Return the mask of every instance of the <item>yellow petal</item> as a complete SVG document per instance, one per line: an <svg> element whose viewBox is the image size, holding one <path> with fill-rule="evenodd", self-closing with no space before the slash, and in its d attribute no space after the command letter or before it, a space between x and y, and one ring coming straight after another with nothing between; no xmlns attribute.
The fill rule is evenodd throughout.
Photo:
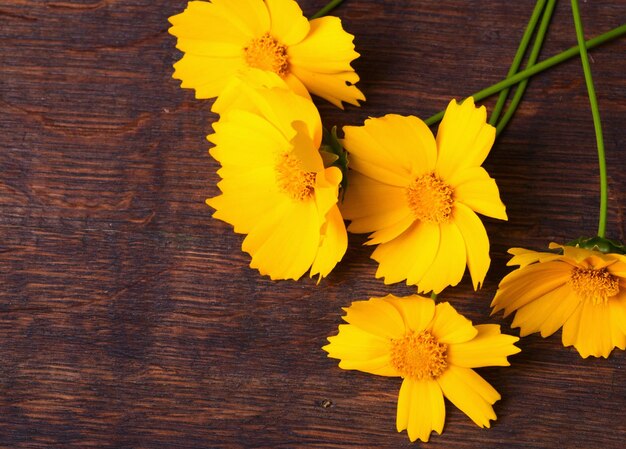
<svg viewBox="0 0 626 449"><path fill-rule="evenodd" d="M329 344L321 348L327 352L328 356L337 359L366 360L376 359L390 352L390 339L385 338L369 333L362 329L354 325L346 324L342 324L338 326L339 333L334 336L328 337Z"/></svg>
<svg viewBox="0 0 626 449"><path fill-rule="evenodd" d="M316 182L316 197L318 209L322 217L329 211L331 207L336 206L338 201L338 194L339 188L342 178L341 170L337 167L332 166L324 169L317 173Z"/></svg>
<svg viewBox="0 0 626 449"><path fill-rule="evenodd" d="M423 174L434 171L437 155L436 143L432 133L426 124L418 118L413 116L406 117L394 114L389 114L379 118L371 118L366 120L361 133L354 137L359 139L358 146L361 150L364 146L362 141L363 137L370 140L368 144L369 148L376 147L375 153L361 156L391 169L395 167L412 180Z"/></svg>
<svg viewBox="0 0 626 449"><path fill-rule="evenodd" d="M410 379L403 379L399 393L398 398L396 418L396 428L398 432L406 430L408 426L412 403L412 393L414 381Z"/></svg>
<svg viewBox="0 0 626 449"><path fill-rule="evenodd" d="M351 61L359 56L354 50L353 36L343 30L340 20L335 17L323 17L310 21L310 33L299 43L289 46L288 51L291 72L302 81L309 91L329 101L339 107L343 109L342 101L358 106L365 98L355 85L359 78L350 65Z"/></svg>
<svg viewBox="0 0 626 449"><path fill-rule="evenodd" d="M379 244L373 253L371 257L379 263L376 274L377 278L383 277L386 284L396 283L406 279L408 285L415 285L431 265L439 247L439 227L434 224L422 222L415 222L400 236L388 242Z"/></svg>
<svg viewBox="0 0 626 449"><path fill-rule="evenodd" d="M626 336L626 289L619 294L615 297L610 299L609 304L612 322L612 326L616 329L619 329Z"/></svg>
<svg viewBox="0 0 626 449"><path fill-rule="evenodd" d="M400 188L403 191L402 200L406 203L404 191L410 183L410 179L406 174L400 173L395 169L389 169L370 161L351 154L349 148L345 147L352 156L349 163L351 170L349 173L358 173L370 178L377 182Z"/></svg>
<svg viewBox="0 0 626 449"><path fill-rule="evenodd" d="M250 97L251 108L258 111L260 115L273 125L284 135L287 140L291 140L296 134L293 126L293 122L300 121L304 123L308 134L312 141L315 148L319 148L322 136L322 129L321 120L317 109L312 102L288 90L279 88L265 89L250 89L248 93Z"/></svg>
<svg viewBox="0 0 626 449"><path fill-rule="evenodd" d="M455 201L465 204L474 211L486 216L503 220L507 220L507 216L505 211L505 207L500 198L498 188L494 179L489 177L486 171L481 167L470 167L457 171L452 179L448 181L454 189Z"/></svg>
<svg viewBox="0 0 626 449"><path fill-rule="evenodd" d="M612 326L611 310L608 304L594 304L590 301L584 301L581 306L577 308L568 321L563 325L562 340L564 346L568 346L573 345L582 357L586 358L590 356L607 358L612 350L615 346L624 347L624 335L621 330Z"/></svg>
<svg viewBox="0 0 626 449"><path fill-rule="evenodd" d="M218 185L224 194L206 200L207 205L217 210L212 216L233 225L235 232L245 234L255 227L260 218L273 213L277 202L281 201L278 193L266 190L266 186L274 181L274 173L260 171L254 175L255 184L250 183L246 185L233 183L231 178L227 181L221 181Z"/></svg>
<svg viewBox="0 0 626 449"><path fill-rule="evenodd" d="M211 111L216 113L221 114L230 109L257 110L256 108L251 108L249 89L270 88L275 88L290 89L286 82L275 73L254 68L247 68L244 70L239 70L235 76L228 82L212 106ZM306 94L304 98L309 98Z"/></svg>
<svg viewBox="0 0 626 449"><path fill-rule="evenodd" d="M503 278L496 293L491 305L493 308L492 314L504 309L504 316L508 316L512 312L522 307L532 301L565 284L568 280L570 275L571 267L567 264L557 261L548 262L530 265L513 271Z"/></svg>
<svg viewBox="0 0 626 449"><path fill-rule="evenodd" d="M511 326L514 327L520 327L520 335L525 336L535 332L541 331L542 338L551 335L563 325L579 305L579 299L568 284L551 291L520 308L517 312Z"/></svg>
<svg viewBox="0 0 626 449"><path fill-rule="evenodd" d="M290 68L291 72L305 85L310 92L325 99L338 107L343 109L342 101L359 107L359 101L365 101L365 97L361 91L354 85L359 81L359 77L354 71L349 71L330 74L318 73L293 65Z"/></svg>
<svg viewBox="0 0 626 449"><path fill-rule="evenodd" d="M318 150L320 147L313 142L307 126L302 120L292 121L291 126L297 133L291 141L292 150L292 154L297 158L301 165L301 169L306 172L312 172L317 173L325 171L322 159ZM338 185L333 185L335 192L333 196L333 205L337 200L337 191ZM341 172L338 168L333 167L339 174L339 183L341 180ZM322 215L326 213L325 210Z"/></svg>
<svg viewBox="0 0 626 449"><path fill-rule="evenodd" d="M624 256L610 253L604 254L597 251L590 250L583 248L565 245L560 245L552 242L549 246L550 249L554 249L558 248L563 250L563 260L571 259L578 263L582 264L590 259L595 259L595 263L591 265L595 268L600 268L611 265L619 260L624 261Z"/></svg>
<svg viewBox="0 0 626 449"><path fill-rule="evenodd" d="M368 241L364 244L369 245L376 245L388 242L398 237L406 231L411 225L415 223L415 219L412 215L407 215L397 222L389 226L375 232L370 235Z"/></svg>
<svg viewBox="0 0 626 449"><path fill-rule="evenodd" d="M236 59L241 58L243 43L233 42L236 39L228 39L232 41L225 42L221 42L218 40L203 40L184 38L180 37L177 42L176 48L184 53L191 54L197 56L213 58ZM177 30L177 27L173 27L169 30L171 34L175 34Z"/></svg>
<svg viewBox="0 0 626 449"><path fill-rule="evenodd" d="M340 207L343 215L346 219L352 221L347 230L354 233L364 233L373 232L393 226L398 223L412 217L412 213L408 207L403 188L398 187L379 182L351 170L348 175L348 186L344 199Z"/></svg>
<svg viewBox="0 0 626 449"><path fill-rule="evenodd" d="M441 234L439 246L437 253L431 265L425 273L423 277L418 281L418 292L427 292L431 291L439 293L448 286L456 286L460 281L464 273L467 259L465 244L463 237L457 226L453 223L443 223L439 225Z"/></svg>
<svg viewBox="0 0 626 449"><path fill-rule="evenodd" d="M425 442L429 440L431 432L434 430L440 434L443 428L443 424L445 420L445 407L441 390L437 382L430 380L417 381L410 379L405 379L402 384L399 395L397 412L396 427L399 432L406 428L409 438L412 442L418 439Z"/></svg>
<svg viewBox="0 0 626 449"><path fill-rule="evenodd" d="M390 363L389 355L387 354L375 359L364 361L343 360L339 362L339 368L347 370L357 370L368 373L381 376L394 377L398 376L397 372Z"/></svg>
<svg viewBox="0 0 626 449"><path fill-rule="evenodd" d="M510 365L506 357L520 352L520 349L513 345L520 338L500 333L500 325L488 324L485 325L476 325L477 334L472 340L462 343L449 345L447 353L448 359L448 363L458 366L468 368L474 368L490 366L506 366Z"/></svg>
<svg viewBox="0 0 626 449"><path fill-rule="evenodd" d="M382 298L372 298L366 301L355 301L349 307L344 309L346 312L345 321L375 335L381 336L393 339L402 337L406 331L405 324L400 314L396 308Z"/></svg>
<svg viewBox="0 0 626 449"><path fill-rule="evenodd" d="M383 298L398 309L403 318L407 328L419 333L424 330L431 321L434 316L435 310L435 303L432 299L423 297L417 295L413 295L405 297L398 297L390 294Z"/></svg>
<svg viewBox="0 0 626 449"><path fill-rule="evenodd" d="M446 415L445 411L444 396L440 386L436 381L432 381L432 384L430 381L428 390L429 396L428 403L430 407L431 425L432 429L440 435L443 430Z"/></svg>
<svg viewBox="0 0 626 449"><path fill-rule="evenodd" d="M342 29L341 20L337 17L327 16L310 21L310 32L302 41L289 47L289 54L290 64L295 67L302 68L314 73L333 74L343 72L349 72L353 70L350 64L352 60L356 59L359 55L354 49L353 36Z"/></svg>
<svg viewBox="0 0 626 449"><path fill-rule="evenodd" d="M467 263L475 290L480 287L485 277L490 265L489 248L489 240L485 229L481 221L470 208L461 203L454 204L453 217L455 224L457 225L465 243L467 258Z"/></svg>
<svg viewBox="0 0 626 449"><path fill-rule="evenodd" d="M188 5L184 12L171 17L168 19L173 26L168 31L173 35L179 38L177 48L186 52L187 45L200 44L206 44L207 49L214 44L229 43L236 45L240 51L250 38L249 34L240 30L229 20L224 20L215 10L215 6L208 2L200 1L191 1Z"/></svg>
<svg viewBox="0 0 626 449"><path fill-rule="evenodd" d="M283 44L289 46L293 45L299 42L307 36L310 28L308 20L303 16L301 8L295 0L265 0L270 15L271 25L271 35Z"/></svg>
<svg viewBox="0 0 626 449"><path fill-rule="evenodd" d="M451 365L437 380L443 392L444 396L471 419L476 424L481 427L490 427L490 420L495 420L496 416L491 405L500 399L500 394L480 376L470 369L458 367Z"/></svg>
<svg viewBox="0 0 626 449"><path fill-rule="evenodd" d="M221 91L225 88L230 80L243 66L243 58L218 58L196 55L187 53L178 62L173 65L175 70L172 78L182 80L181 87L195 89L196 98L201 99L212 98L219 95Z"/></svg>
<svg viewBox="0 0 626 449"><path fill-rule="evenodd" d="M310 94L308 90L304 85L296 76L289 72L284 79L284 81L293 92L309 100L311 100Z"/></svg>
<svg viewBox="0 0 626 449"><path fill-rule="evenodd" d="M355 326L343 324L339 326L339 334L328 338L329 344L321 348L328 353L328 357L340 359L340 367L344 369L354 369L378 375L393 376L398 375L389 362L390 346L390 340L369 333Z"/></svg>
<svg viewBox="0 0 626 449"><path fill-rule="evenodd" d="M222 165L222 177L227 174L247 176L247 170L255 170L261 167L275 167L277 155L291 150L291 143L269 122L258 115L241 110L233 110L214 125L215 132L206 138L217 146L210 150L210 154Z"/></svg>
<svg viewBox="0 0 626 449"><path fill-rule="evenodd" d="M229 22L241 32L251 39L260 36L269 31L270 27L270 19L268 11L264 1L260 0L211 0L214 12L220 19ZM197 2L190 2L189 6Z"/></svg>
<svg viewBox="0 0 626 449"><path fill-rule="evenodd" d="M271 279L299 279L310 267L314 259L319 242L319 230L317 213L314 201L306 201L298 202L285 200L286 205L280 215L276 215L272 220L260 220L250 232L243 243L242 249L252 255L251 267L258 269L261 274L270 276Z"/></svg>
<svg viewBox="0 0 626 449"><path fill-rule="evenodd" d="M626 281L626 258L621 258L616 260L616 262L612 264L607 268L612 275L622 278L621 281Z"/></svg>
<svg viewBox="0 0 626 449"><path fill-rule="evenodd" d="M507 266L519 265L522 268L530 264L537 262L545 262L562 258L562 256L558 254L545 252L541 252L530 250L523 248L509 248L508 253L514 256L507 262Z"/></svg>
<svg viewBox="0 0 626 449"><path fill-rule="evenodd" d="M437 145L439 151L436 170L443 179L451 179L457 170L474 166L480 166L488 154L495 139L495 128L486 122L486 110L484 105L477 109L471 96L460 105L454 100L449 103L437 134Z"/></svg>
<svg viewBox="0 0 626 449"><path fill-rule="evenodd" d="M319 274L322 277L326 277L335 266L342 258L346 251L347 247L347 235L344 223L338 208L334 205L330 210L326 216L326 221L324 226L321 230L321 242L311 268L311 277Z"/></svg>
<svg viewBox="0 0 626 449"><path fill-rule="evenodd" d="M392 114L379 118L371 118L365 121L364 126L347 126L343 128L345 137L343 143L351 156L351 167L375 179L383 180L376 174L382 171L394 173L404 181L399 185L406 186L420 175L433 170L436 158L436 148L434 138L427 126L416 117L407 117Z"/></svg>
<svg viewBox="0 0 626 449"><path fill-rule="evenodd" d="M435 315L431 324L431 329L433 334L440 343L453 344L464 343L474 338L478 333L477 329L473 326L471 321L461 315L447 302L436 304Z"/></svg>

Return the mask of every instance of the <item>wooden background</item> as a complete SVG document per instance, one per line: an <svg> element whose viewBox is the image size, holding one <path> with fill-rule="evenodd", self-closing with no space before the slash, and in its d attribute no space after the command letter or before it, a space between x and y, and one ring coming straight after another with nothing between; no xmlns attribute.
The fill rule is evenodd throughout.
<svg viewBox="0 0 626 449"><path fill-rule="evenodd" d="M248 268L249 257L240 251L242 239L225 223L212 219L203 199L217 194L216 164L207 154L212 102L196 100L171 77L173 63L180 57L166 19L184 8L184 0L0 0L0 448L420 448L395 431L395 409L400 380L343 371L320 348L341 322L341 308L352 301L386 293L409 294L412 290L403 285L387 286L374 278L376 266L362 236L352 236L346 258L318 287L313 280L272 282ZM355 64L368 103L342 111L318 101L325 125L360 124L367 117L393 112L427 117L443 108L452 97L462 97L503 79L533 7L533 1L348 0L336 13L355 37L361 57ZM552 240L561 242L596 231L598 183L594 133L580 62L575 59L533 79L519 112L496 144L485 166L498 181L510 221L484 220L491 238L493 263L483 289L474 293L468 280L441 295L476 323L502 323L505 331L517 334L501 316L489 317L489 303L506 268L506 249L511 246L543 248ZM444 435L431 437L431 448L619 448L626 438L626 353L616 350L609 359L581 359L574 350L561 347L559 333L550 338L524 337L510 368L491 368L478 371L504 395L494 408L499 418L489 430L480 429L448 402ZM609 237L624 239L626 195L626 41L625 37L591 52L608 153L610 194ZM626 23L626 1L608 0L581 4L588 38ZM548 57L576 43L569 2L560 1L542 55ZM326 0L301 0L306 14L313 14Z"/></svg>

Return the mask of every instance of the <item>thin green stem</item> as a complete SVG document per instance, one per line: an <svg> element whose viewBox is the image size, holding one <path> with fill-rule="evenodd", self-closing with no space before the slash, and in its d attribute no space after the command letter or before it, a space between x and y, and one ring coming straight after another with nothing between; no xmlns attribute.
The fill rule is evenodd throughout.
<svg viewBox="0 0 626 449"><path fill-rule="evenodd" d="M536 62L540 53L554 9L557 0L549 0L547 5L532 49L527 62L526 68L532 67ZM519 83L515 91L515 93L504 115L496 127L496 137L500 134L512 118L524 94L526 88L529 82L529 77Z"/></svg>
<svg viewBox="0 0 626 449"><path fill-rule="evenodd" d="M536 4L530 19L523 35L512 63L507 74L507 77L514 75L518 70L525 54L529 43L538 21L545 7L546 0L538 0ZM495 126L505 104L509 93L510 88L504 88L500 93L496 104L490 117L489 123Z"/></svg>
<svg viewBox="0 0 626 449"><path fill-rule="evenodd" d="M484 89L471 95L477 101L483 100L506 88L516 84L523 80L541 72L580 54L580 46L574 46L567 50L541 62L510 77ZM591 49L626 34L626 24L610 31L585 42L585 48ZM442 119L445 111L440 112L426 119L425 122L429 126L436 123Z"/></svg>
<svg viewBox="0 0 626 449"><path fill-rule="evenodd" d="M593 119L596 137L597 148L600 174L600 185L601 189L600 196L600 209L598 229L598 236L604 238L607 218L608 192L608 188L606 164L604 145L599 109L594 87L588 55L585 46L582 44L580 54L588 93ZM572 9L576 32L577 40L580 46L584 39L584 31L577 0L571 0Z"/></svg>
<svg viewBox="0 0 626 449"><path fill-rule="evenodd" d="M432 300L433 299L435 302L437 299L438 295L436 293L432 292L430 296Z"/></svg>
<svg viewBox="0 0 626 449"><path fill-rule="evenodd" d="M311 16L311 20L314 19L322 17L326 15L341 4L344 0L331 0L327 5L322 8L317 12L313 15Z"/></svg>

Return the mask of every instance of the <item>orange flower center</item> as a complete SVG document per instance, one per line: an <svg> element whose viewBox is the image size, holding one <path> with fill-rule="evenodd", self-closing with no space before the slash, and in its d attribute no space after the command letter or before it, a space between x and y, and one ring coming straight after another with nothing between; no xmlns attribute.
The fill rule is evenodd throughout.
<svg viewBox="0 0 626 449"><path fill-rule="evenodd" d="M434 223L442 223L448 221L452 212L453 202L453 189L441 180L433 173L429 173L414 180L406 189L406 193L409 207L418 220Z"/></svg>
<svg viewBox="0 0 626 449"><path fill-rule="evenodd" d="M401 338L391 340L391 364L403 378L410 378L415 380L432 379L436 379L444 372L447 367L447 345L439 342L430 332L426 331L418 333L410 330L406 335Z"/></svg>
<svg viewBox="0 0 626 449"><path fill-rule="evenodd" d="M593 304L606 304L609 298L619 294L619 282L618 278L614 276L605 268L599 269L574 267L571 272L568 283L579 297L583 301L591 300Z"/></svg>
<svg viewBox="0 0 626 449"><path fill-rule="evenodd" d="M275 166L276 180L279 187L282 191L294 199L302 201L314 195L316 175L314 172L306 172L302 169L300 161L290 153L283 153L279 157Z"/></svg>
<svg viewBox="0 0 626 449"><path fill-rule="evenodd" d="M246 62L250 67L273 72L284 78L288 73L289 65L287 51L287 47L276 40L268 33L260 37L253 39L244 49L244 56Z"/></svg>

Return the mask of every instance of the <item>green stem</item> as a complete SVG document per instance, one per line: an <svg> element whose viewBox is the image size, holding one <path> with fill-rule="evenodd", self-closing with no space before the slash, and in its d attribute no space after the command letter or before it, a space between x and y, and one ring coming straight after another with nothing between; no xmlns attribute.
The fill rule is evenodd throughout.
<svg viewBox="0 0 626 449"><path fill-rule="evenodd" d="M344 0L331 0L327 5L322 8L312 16L311 15L311 20L314 19L322 17L326 15L341 4Z"/></svg>
<svg viewBox="0 0 626 449"><path fill-rule="evenodd" d="M523 80L565 61L570 59L580 53L580 46L574 46L567 50L541 62L510 77L471 95L477 101L487 98L501 91L501 90L516 84ZM610 31L585 42L585 48L591 49L626 34L626 24ZM445 111L441 111L425 120L425 122L429 126L436 123L442 119Z"/></svg>
<svg viewBox="0 0 626 449"><path fill-rule="evenodd" d="M549 0L547 5L532 49L527 62L526 68L529 68L535 65L542 47L545 37L554 9L557 0ZM506 112L496 127L496 137L500 134L512 118L524 94L526 88L529 82L528 78L520 82Z"/></svg>
<svg viewBox="0 0 626 449"><path fill-rule="evenodd" d="M595 131L600 173L600 182L601 190L600 209L598 229L598 236L604 238L607 218L608 192L608 188L605 153L599 109L594 87L588 55L586 50L583 45L580 52L581 59L590 103ZM578 43L584 42L584 37L583 26L577 0L571 0L572 9Z"/></svg>
<svg viewBox="0 0 626 449"><path fill-rule="evenodd" d="M507 78L515 74L518 70L523 58L537 23L543 11L546 1L547 0L538 0L519 45L509 70L507 74ZM492 112L489 122L491 125L495 125L502 111L509 93L510 88L506 88L501 91L496 104Z"/></svg>
<svg viewBox="0 0 626 449"><path fill-rule="evenodd" d="M435 302L437 299L438 295L436 293L432 292L430 296L432 300L433 299Z"/></svg>

